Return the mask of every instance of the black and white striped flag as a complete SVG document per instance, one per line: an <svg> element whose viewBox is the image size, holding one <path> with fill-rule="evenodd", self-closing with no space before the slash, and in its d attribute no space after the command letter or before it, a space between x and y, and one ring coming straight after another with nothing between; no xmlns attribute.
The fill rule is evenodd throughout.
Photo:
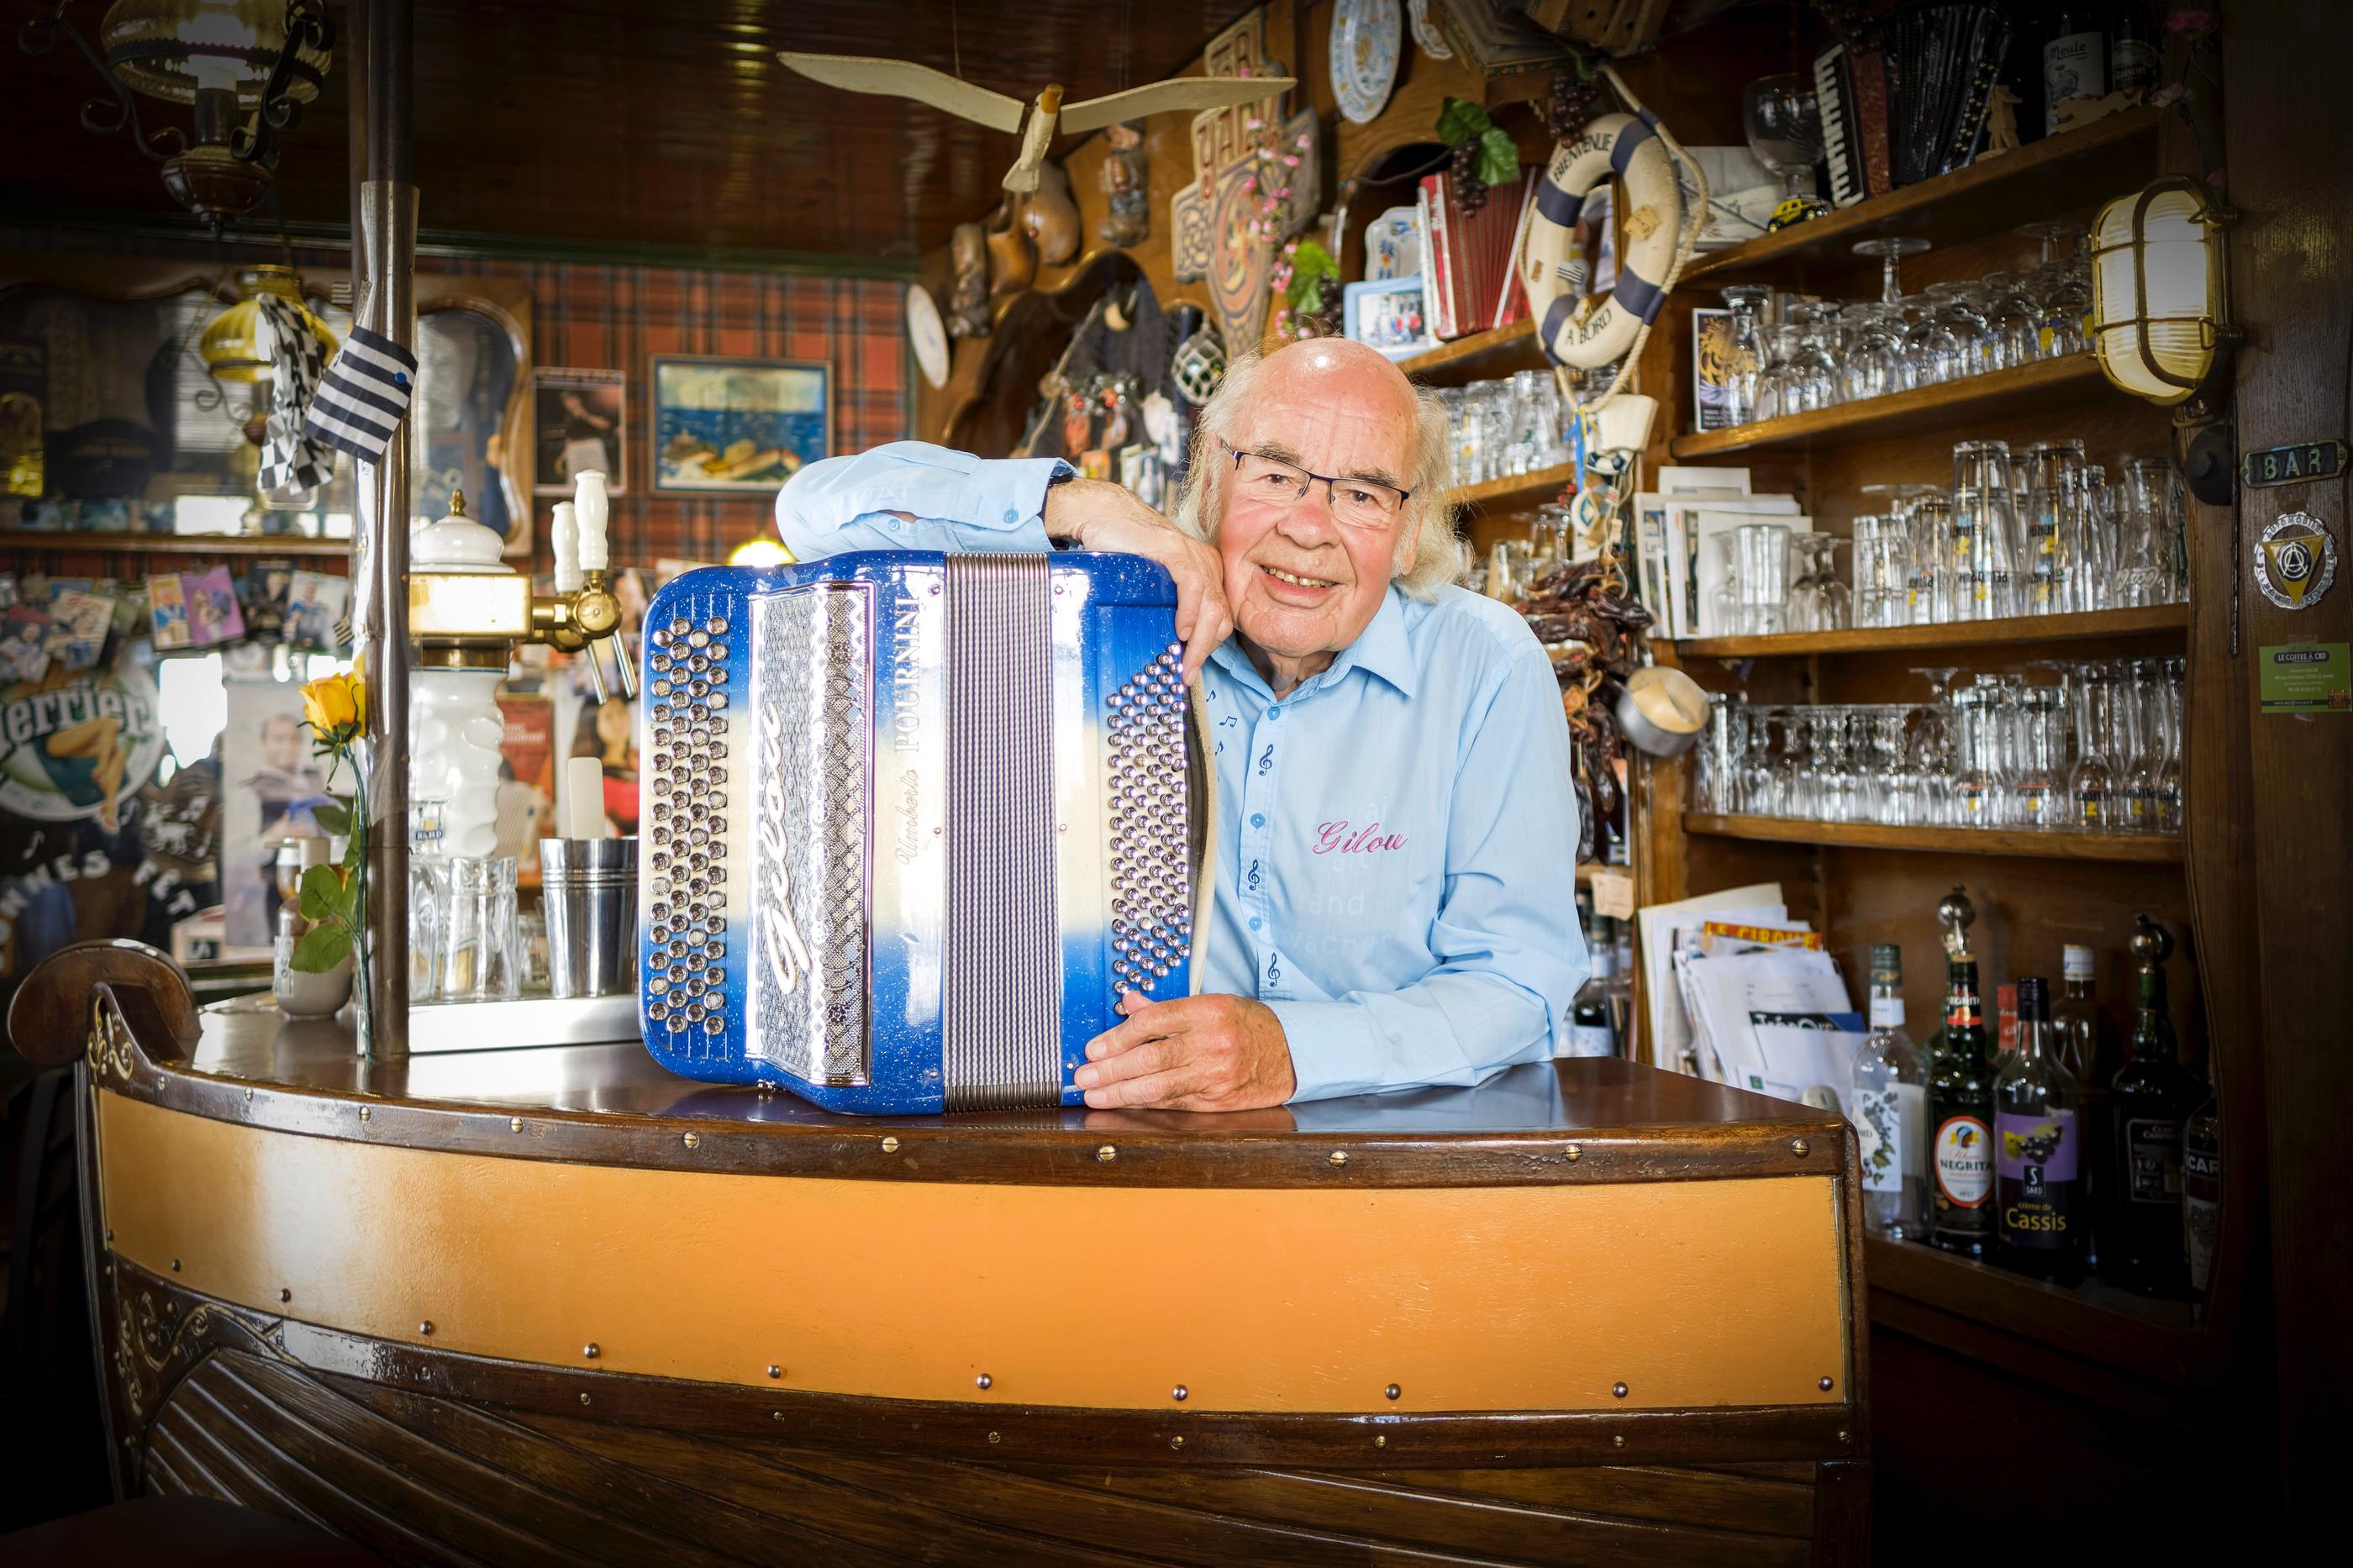
<svg viewBox="0 0 2353 1568"><path fill-rule="evenodd" d="M306 420L326 362L325 353L304 313L292 303L273 295L260 293L255 300L270 331L272 386L258 486L265 497L317 489L332 478L333 452L308 430Z"/></svg>
<svg viewBox="0 0 2353 1568"><path fill-rule="evenodd" d="M329 367L313 400L308 422L311 434L364 461L379 459L410 404L417 362L414 354L376 332L354 326Z"/></svg>

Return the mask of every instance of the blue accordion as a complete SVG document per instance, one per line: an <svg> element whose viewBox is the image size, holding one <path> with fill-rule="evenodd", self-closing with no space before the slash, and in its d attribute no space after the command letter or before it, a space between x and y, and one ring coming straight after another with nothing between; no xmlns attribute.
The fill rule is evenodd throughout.
<svg viewBox="0 0 2353 1568"><path fill-rule="evenodd" d="M875 1114L1081 1104L1071 1080L1088 1040L1118 1022L1118 994L1187 994L1209 776L1182 683L1171 580L1157 564L1129 555L864 552L777 567L696 569L662 588L647 612L640 732L641 1012L648 1049L668 1069L701 1080L776 1084L832 1110Z"/></svg>

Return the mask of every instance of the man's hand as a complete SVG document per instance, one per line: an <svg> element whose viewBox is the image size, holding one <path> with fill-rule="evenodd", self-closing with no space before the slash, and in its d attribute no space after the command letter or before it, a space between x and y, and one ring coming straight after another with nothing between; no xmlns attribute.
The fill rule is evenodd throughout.
<svg viewBox="0 0 2353 1568"><path fill-rule="evenodd" d="M1282 1105L1296 1089L1296 1079L1282 1025L1271 1010L1257 1001L1229 995L1202 995L1158 1002L1129 991L1120 1004L1128 1020L1088 1043L1088 1061L1074 1077L1091 1108L1145 1107L1198 1111L1243 1110Z"/></svg>
<svg viewBox="0 0 2353 1568"><path fill-rule="evenodd" d="M1183 676L1189 683L1210 654L1232 632L1232 618L1223 588L1224 567L1216 549L1188 535L1117 483L1080 478L1049 488L1041 518L1050 539L1073 541L1088 550L1133 553L1156 562L1171 574L1178 596L1175 627L1184 646Z"/></svg>

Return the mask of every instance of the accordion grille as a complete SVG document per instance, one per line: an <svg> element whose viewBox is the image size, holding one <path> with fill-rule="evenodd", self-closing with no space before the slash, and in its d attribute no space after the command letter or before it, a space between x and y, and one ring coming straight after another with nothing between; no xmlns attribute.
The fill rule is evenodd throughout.
<svg viewBox="0 0 2353 1568"><path fill-rule="evenodd" d="M649 632L646 658L649 767L647 776L646 1019L670 1035L675 1048L689 1056L717 1055L727 1026L726 865L728 825L723 814L728 764L725 722L729 621L717 614L698 621L680 616Z"/></svg>
<svg viewBox="0 0 2353 1568"><path fill-rule="evenodd" d="M1132 989L1152 994L1186 958L1191 941L1190 849L1185 723L1187 704L1181 668L1181 645L1172 644L1107 698L1105 780L1110 818L1112 972L1115 994Z"/></svg>
<svg viewBox="0 0 2353 1568"><path fill-rule="evenodd" d="M944 1106L951 1110L1052 1105L1060 1100L1060 941L1056 837L1050 666L1051 627L1047 557L1040 555L950 555L945 565L947 700L945 995L942 1068Z"/></svg>

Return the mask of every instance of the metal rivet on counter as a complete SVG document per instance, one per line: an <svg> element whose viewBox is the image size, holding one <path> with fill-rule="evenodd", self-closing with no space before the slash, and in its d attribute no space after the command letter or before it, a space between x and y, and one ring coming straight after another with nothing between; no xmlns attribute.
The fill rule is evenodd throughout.
<svg viewBox="0 0 2353 1568"><path fill-rule="evenodd" d="M418 1332L422 1336L429 1337L434 1331L434 1325L431 1321L427 1320L420 1322Z"/></svg>
<svg viewBox="0 0 2353 1568"><path fill-rule="evenodd" d="M1188 1390L1187 1385L1181 1384L1175 1386L1172 1392L1172 1396L1176 1401L1182 1402L1188 1398Z"/></svg>
<svg viewBox="0 0 2353 1568"><path fill-rule="evenodd" d="M1329 1163L1335 1167L1345 1166L1348 1162L1348 1156L1345 1151L1334 1151L1329 1158Z"/></svg>
<svg viewBox="0 0 2353 1568"><path fill-rule="evenodd" d="M699 1144L699 1135L691 1131L682 1134L682 1142L685 1147L691 1149L696 1148Z"/></svg>
<svg viewBox="0 0 2353 1568"><path fill-rule="evenodd" d="M776 1422L781 1423L786 1419L786 1413L781 1410L772 1411L772 1419Z"/></svg>
<svg viewBox="0 0 2353 1568"><path fill-rule="evenodd" d="M1826 1374L1819 1380L1819 1387L1825 1392L1831 1391L1834 1386L1834 1378Z"/></svg>
<svg viewBox="0 0 2353 1568"><path fill-rule="evenodd" d="M978 1375L976 1380L976 1388L985 1391L992 1387L993 1380L990 1374L985 1373Z"/></svg>
<svg viewBox="0 0 2353 1568"><path fill-rule="evenodd" d="M243 1089L243 1100L247 1102L250 1102L253 1097L253 1089L249 1087Z"/></svg>
<svg viewBox="0 0 2353 1568"><path fill-rule="evenodd" d="M987 1440L991 1445L998 1444L1001 1440L1000 1433L992 1431L987 1434Z"/></svg>
<svg viewBox="0 0 2353 1568"><path fill-rule="evenodd" d="M772 1379L781 1378L783 1370L779 1364L769 1364L766 1368L766 1375Z"/></svg>
<svg viewBox="0 0 2353 1568"><path fill-rule="evenodd" d="M523 1127L523 1122L522 1117L516 1116L510 1119L509 1124L511 1131L521 1133Z"/></svg>
<svg viewBox="0 0 2353 1568"><path fill-rule="evenodd" d="M1809 1143L1803 1139L1793 1139L1790 1144L1790 1151L1794 1156L1803 1158L1809 1152Z"/></svg>
<svg viewBox="0 0 2353 1568"><path fill-rule="evenodd" d="M1387 1441L1385 1435L1377 1435L1374 1440L1376 1448L1385 1448Z"/></svg>
<svg viewBox="0 0 2353 1568"><path fill-rule="evenodd" d="M114 1238L114 1232L111 1226L105 1230L105 1240L111 1244Z"/></svg>
<svg viewBox="0 0 2353 1568"><path fill-rule="evenodd" d="M1614 1446L1620 1448L1626 1446L1626 1437L1621 1434L1614 1436L1613 1441Z"/></svg>
<svg viewBox="0 0 2353 1568"><path fill-rule="evenodd" d="M579 1394L579 1403L584 1406L591 1405L591 1395L585 1392Z"/></svg>
<svg viewBox="0 0 2353 1568"><path fill-rule="evenodd" d="M1622 1399L1629 1395L1629 1385L1621 1381L1613 1384L1612 1392L1614 1396Z"/></svg>
<svg viewBox="0 0 2353 1568"><path fill-rule="evenodd" d="M1398 1384L1392 1383L1387 1386L1384 1392L1387 1398L1392 1401L1398 1400L1401 1394L1401 1389Z"/></svg>
<svg viewBox="0 0 2353 1568"><path fill-rule="evenodd" d="M1846 1430L1841 1429L1836 1433L1836 1438L1841 1445L1850 1441L1850 1433Z"/></svg>
<svg viewBox="0 0 2353 1568"><path fill-rule="evenodd" d="M894 1136L887 1136L881 1141L881 1147L882 1152L886 1153L895 1153L900 1146L900 1141Z"/></svg>
<svg viewBox="0 0 2353 1568"><path fill-rule="evenodd" d="M176 1272L180 1271L182 1267L181 1260L177 1258L174 1258L171 1262L170 1268L172 1271Z"/></svg>
<svg viewBox="0 0 2353 1568"><path fill-rule="evenodd" d="M369 1107L364 1106L359 1109L358 1114L359 1120L364 1122L370 1121L372 1112Z"/></svg>
<svg viewBox="0 0 2353 1568"><path fill-rule="evenodd" d="M1100 1163L1112 1163L1117 1158L1117 1152L1114 1145L1106 1144L1100 1147L1096 1152L1096 1157Z"/></svg>
<svg viewBox="0 0 2353 1568"><path fill-rule="evenodd" d="M587 1359L597 1359L600 1355L600 1347L596 1342L590 1342L584 1348L584 1356Z"/></svg>
<svg viewBox="0 0 2353 1568"><path fill-rule="evenodd" d="M1170 1437L1170 1446L1172 1449L1180 1450L1185 1447L1185 1437L1180 1435Z"/></svg>
<svg viewBox="0 0 2353 1568"><path fill-rule="evenodd" d="M1574 1163L1579 1160L1582 1152L1581 1146L1572 1142L1567 1146L1564 1152L1564 1158L1570 1163Z"/></svg>
<svg viewBox="0 0 2353 1568"><path fill-rule="evenodd" d="M279 1299L281 1303L290 1302L290 1289L282 1288L279 1292Z"/></svg>

